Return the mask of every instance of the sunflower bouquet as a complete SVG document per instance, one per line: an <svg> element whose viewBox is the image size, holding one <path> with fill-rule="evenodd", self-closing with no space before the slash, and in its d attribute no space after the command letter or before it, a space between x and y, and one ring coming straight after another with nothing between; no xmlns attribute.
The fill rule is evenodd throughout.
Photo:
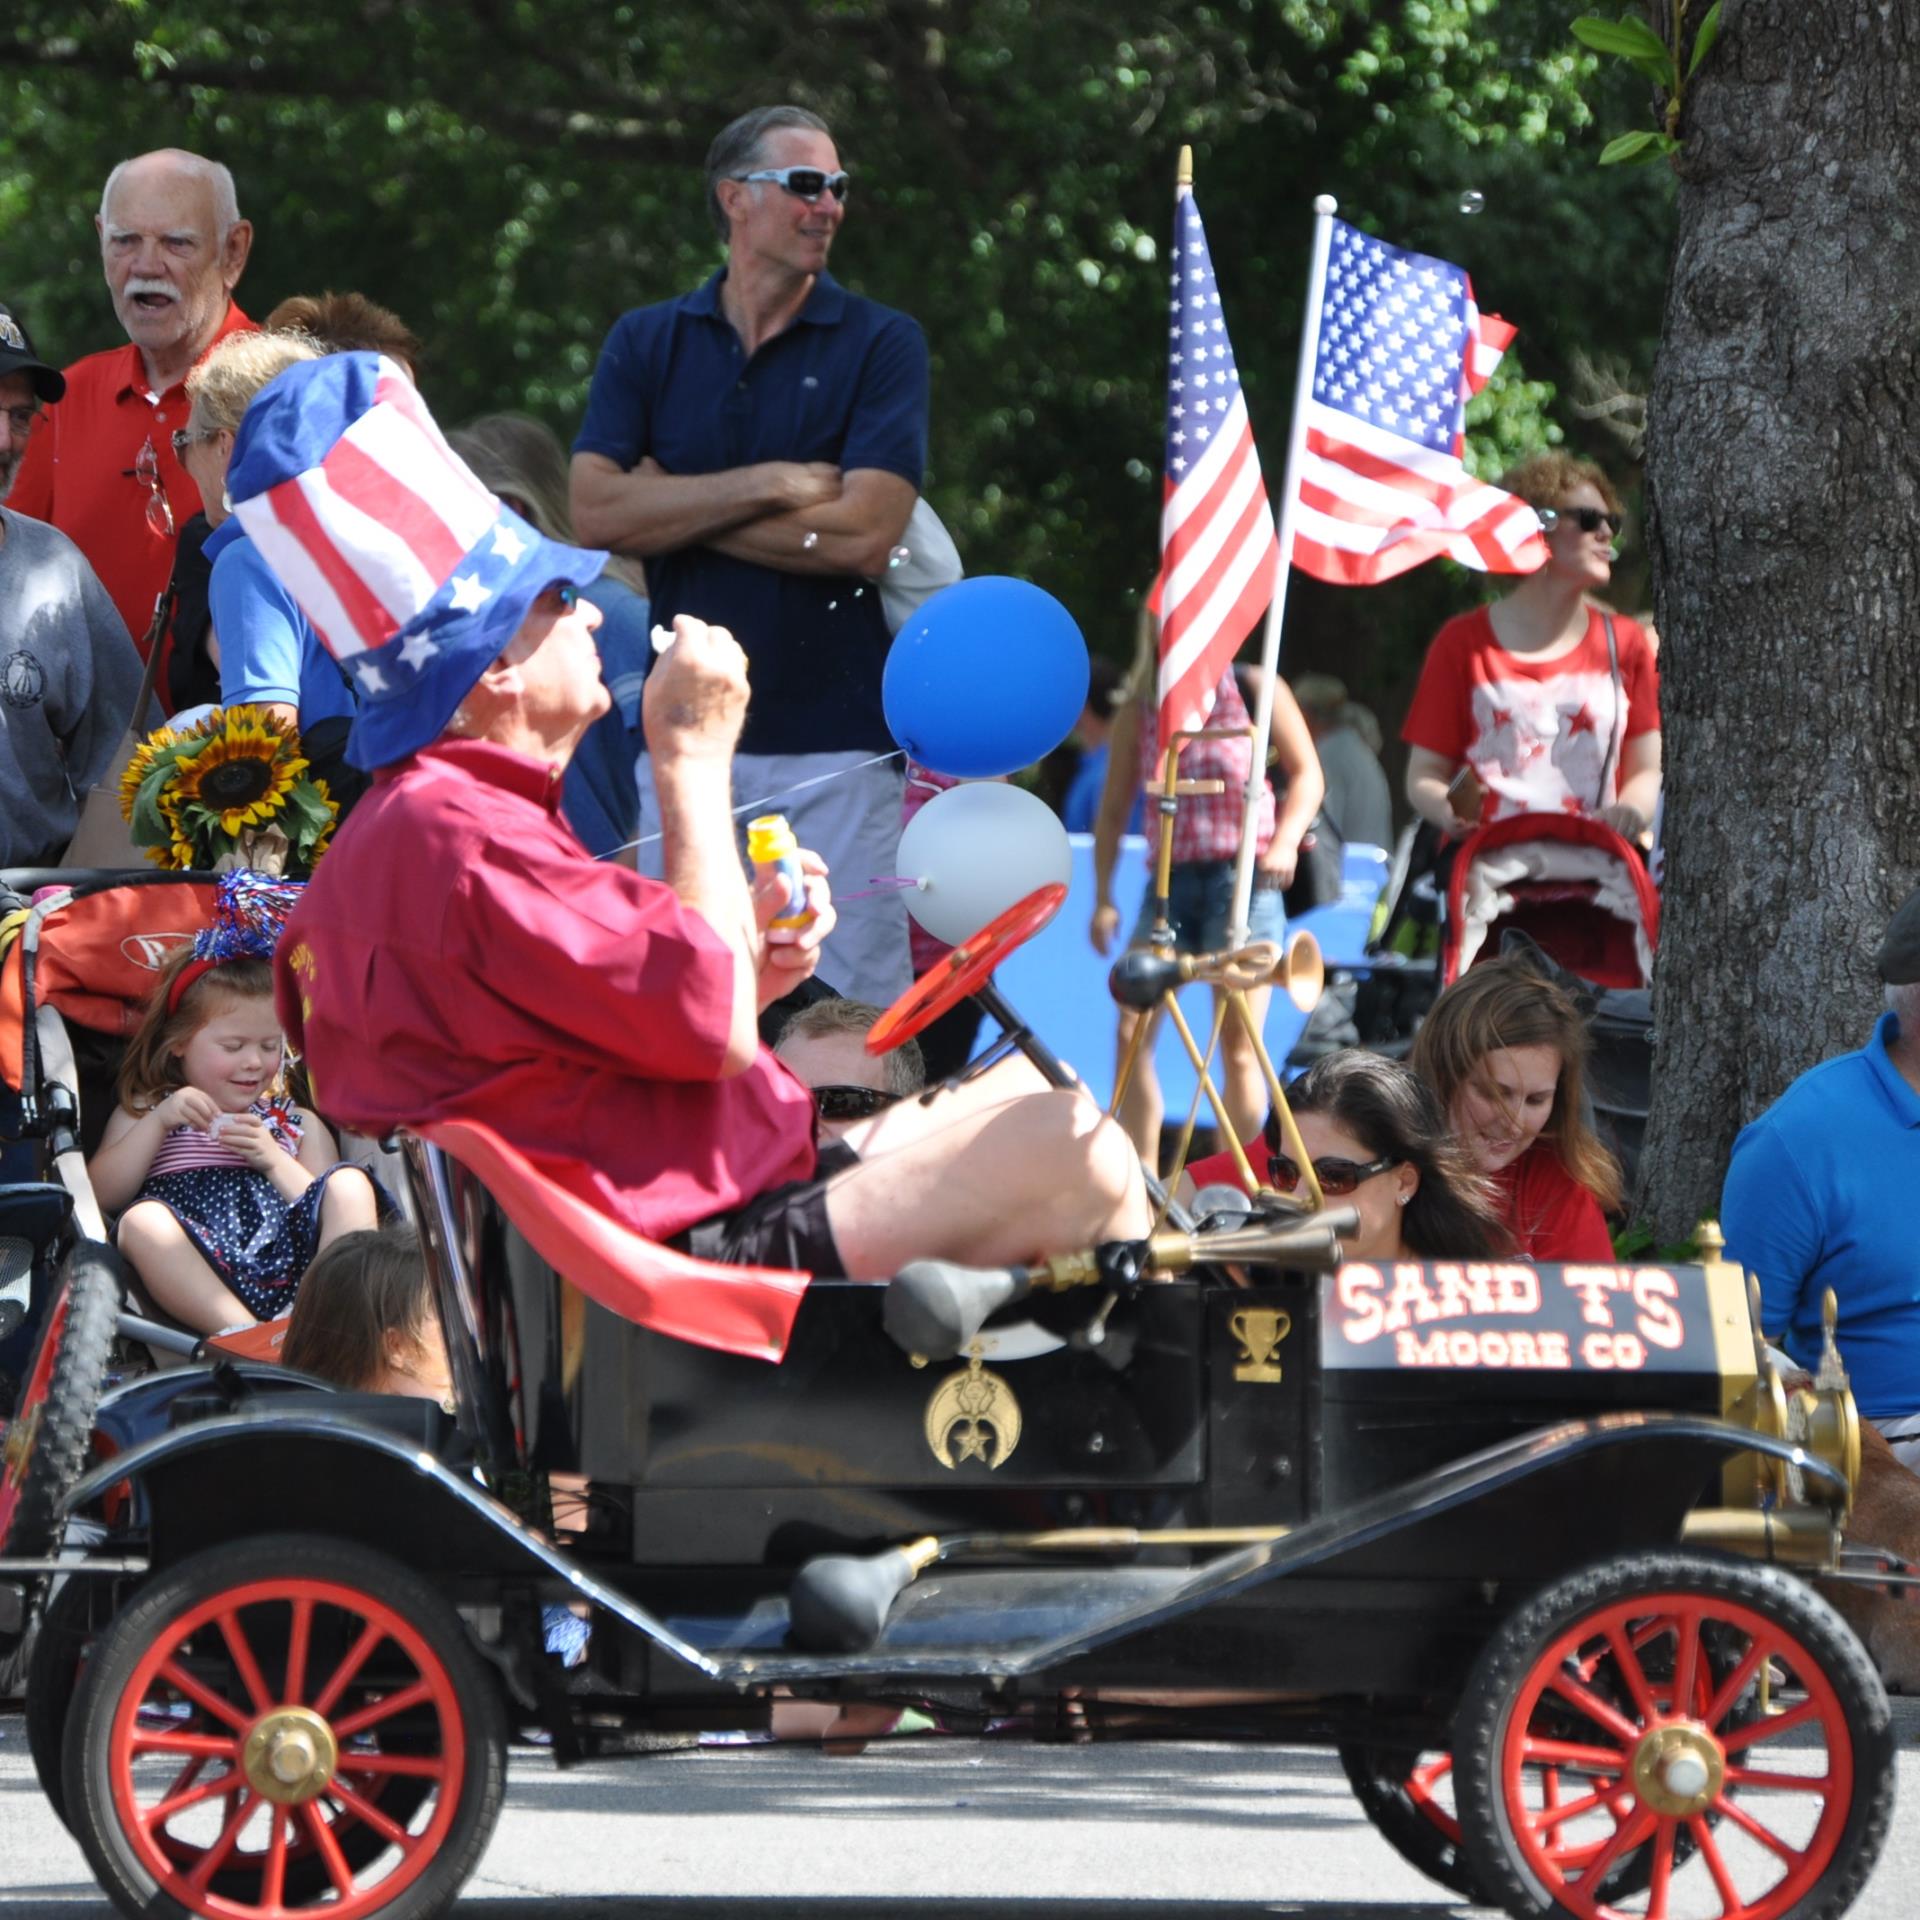
<svg viewBox="0 0 1920 1920"><path fill-rule="evenodd" d="M242 868L277 876L306 877L328 844L339 812L324 780L310 776L297 733L258 706L240 705L215 709L191 728L159 728L137 747L121 781L120 802L134 841L162 868L224 872Z"/></svg>

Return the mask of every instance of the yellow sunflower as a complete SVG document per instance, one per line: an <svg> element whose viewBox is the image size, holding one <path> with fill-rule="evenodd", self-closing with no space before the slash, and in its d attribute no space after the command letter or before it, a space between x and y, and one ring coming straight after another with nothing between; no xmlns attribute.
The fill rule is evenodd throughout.
<svg viewBox="0 0 1920 1920"><path fill-rule="evenodd" d="M159 803L159 811L167 829L168 839L145 848L149 858L158 866L184 871L191 870L198 864L192 840L181 820L178 806L171 795L163 795Z"/></svg>
<svg viewBox="0 0 1920 1920"><path fill-rule="evenodd" d="M194 806L216 819L222 832L234 836L248 826L266 822L277 814L307 762L293 750L277 722L253 711L239 708L210 717L211 730L203 747L178 759L174 791L181 807Z"/></svg>
<svg viewBox="0 0 1920 1920"><path fill-rule="evenodd" d="M182 736L171 729L163 726L155 730L137 745L120 781L119 799L123 817L130 818L140 787L152 769L157 753L164 748L178 744Z"/></svg>

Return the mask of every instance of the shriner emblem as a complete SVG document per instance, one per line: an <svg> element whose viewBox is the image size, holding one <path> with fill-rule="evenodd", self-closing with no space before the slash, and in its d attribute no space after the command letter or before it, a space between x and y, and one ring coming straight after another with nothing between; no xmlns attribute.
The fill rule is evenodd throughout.
<svg viewBox="0 0 1920 1920"><path fill-rule="evenodd" d="M985 1368L976 1351L963 1371L945 1377L930 1397L923 1422L928 1445L941 1464L951 1470L968 1460L979 1460L990 1470L997 1470L1016 1449L1022 1429L1022 1416L1014 1391L1003 1377Z"/></svg>

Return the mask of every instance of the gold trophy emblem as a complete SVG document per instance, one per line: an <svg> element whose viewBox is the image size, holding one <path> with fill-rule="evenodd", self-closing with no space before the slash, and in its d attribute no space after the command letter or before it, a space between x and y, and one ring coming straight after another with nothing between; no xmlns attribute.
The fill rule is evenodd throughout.
<svg viewBox="0 0 1920 1920"><path fill-rule="evenodd" d="M998 1470L1016 1448L1022 1429L1022 1414L1012 1388L1002 1376L985 1369L976 1351L965 1370L948 1376L929 1398L923 1426L928 1445L942 1465L954 1470L963 1460L979 1460L990 1470Z"/></svg>
<svg viewBox="0 0 1920 1920"><path fill-rule="evenodd" d="M1246 1308L1234 1312L1228 1319L1229 1330L1242 1349L1242 1360L1234 1367L1233 1377L1237 1382L1280 1383L1284 1373L1274 1356L1291 1331L1291 1316L1280 1309Z"/></svg>

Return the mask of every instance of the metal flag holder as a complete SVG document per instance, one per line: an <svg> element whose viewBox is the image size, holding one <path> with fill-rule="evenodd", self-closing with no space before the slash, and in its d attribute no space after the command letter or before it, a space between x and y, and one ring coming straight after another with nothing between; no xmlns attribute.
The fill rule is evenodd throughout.
<svg viewBox="0 0 1920 1920"><path fill-rule="evenodd" d="M1109 985L1117 1004L1137 1014L1116 1078L1109 1114L1116 1118L1147 1038L1164 1007L1198 1080L1180 1136L1168 1192L1186 1163L1202 1100L1208 1102L1244 1185L1270 1208L1290 1205L1254 1170L1211 1070L1229 1017L1237 1022L1255 1052L1287 1150L1300 1168L1308 1212L1319 1212L1326 1203L1248 997L1255 990L1277 984L1301 1011L1311 1012L1324 987L1324 967L1317 943L1303 931L1282 946L1263 939L1211 954L1181 956L1175 952L1170 899L1174 824L1180 799L1224 794L1227 782L1219 778L1181 779L1178 770L1179 755L1190 742L1253 737L1253 728L1187 730L1176 733L1161 755L1153 796L1157 834L1152 923L1148 946L1123 953L1110 972ZM1178 1001L1177 988L1195 980L1215 988L1215 1004L1207 1045L1203 1052ZM1243 840L1255 831L1250 818L1243 822Z"/></svg>

